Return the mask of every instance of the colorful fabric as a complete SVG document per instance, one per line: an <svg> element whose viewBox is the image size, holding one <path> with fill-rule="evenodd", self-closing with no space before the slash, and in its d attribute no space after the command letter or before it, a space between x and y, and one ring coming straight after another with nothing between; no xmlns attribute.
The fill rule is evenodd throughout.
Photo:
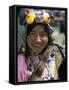
<svg viewBox="0 0 69 90"><path fill-rule="evenodd" d="M39 55L32 57L31 55L28 59L28 64L26 64L25 60L25 56L23 54L19 54L18 57L18 82L24 82L28 80L34 71L37 66L38 63L39 65L39 63L42 59L41 60L42 56L43 55ZM58 74L58 67L61 60L60 60L61 58L59 57L61 56L59 50L58 51L57 55L60 55L58 56L57 56L59 60L60 61L57 60L56 59L56 52L52 50L50 53L50 56L49 54L48 58L44 64L44 70L42 74L39 78L36 79L36 81L39 80L39 81L48 80L54 80L59 79Z"/></svg>

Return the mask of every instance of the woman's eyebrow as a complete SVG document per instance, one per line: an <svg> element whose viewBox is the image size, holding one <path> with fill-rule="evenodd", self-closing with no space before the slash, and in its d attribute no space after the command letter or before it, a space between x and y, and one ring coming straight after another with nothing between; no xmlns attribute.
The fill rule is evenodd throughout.
<svg viewBox="0 0 69 90"><path fill-rule="evenodd" d="M34 32L36 31L31 31Z"/></svg>
<svg viewBox="0 0 69 90"><path fill-rule="evenodd" d="M34 32L35 33L39 33L37 32L42 33L47 33L44 31L34 31L34 30L30 33Z"/></svg>
<svg viewBox="0 0 69 90"><path fill-rule="evenodd" d="M45 33L46 34L48 32L42 31L39 33Z"/></svg>
<svg viewBox="0 0 69 90"><path fill-rule="evenodd" d="M33 31L30 33L38 33L37 31ZM41 31L39 33L45 33L47 32Z"/></svg>

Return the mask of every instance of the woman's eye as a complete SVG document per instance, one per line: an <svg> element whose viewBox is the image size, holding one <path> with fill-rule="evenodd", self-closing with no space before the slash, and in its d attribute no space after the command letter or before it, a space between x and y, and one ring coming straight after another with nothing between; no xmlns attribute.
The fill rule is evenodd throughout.
<svg viewBox="0 0 69 90"><path fill-rule="evenodd" d="M45 33L41 34L41 36L48 36L46 35L48 34Z"/></svg>
<svg viewBox="0 0 69 90"><path fill-rule="evenodd" d="M34 35L36 34L32 32L31 34L30 32L30 35Z"/></svg>

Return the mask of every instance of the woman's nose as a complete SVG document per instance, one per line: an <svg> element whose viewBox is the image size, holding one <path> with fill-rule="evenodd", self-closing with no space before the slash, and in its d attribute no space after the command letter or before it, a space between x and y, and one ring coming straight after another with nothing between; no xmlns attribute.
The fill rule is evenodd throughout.
<svg viewBox="0 0 69 90"><path fill-rule="evenodd" d="M39 35L38 34L36 40L38 43L41 42L41 39Z"/></svg>

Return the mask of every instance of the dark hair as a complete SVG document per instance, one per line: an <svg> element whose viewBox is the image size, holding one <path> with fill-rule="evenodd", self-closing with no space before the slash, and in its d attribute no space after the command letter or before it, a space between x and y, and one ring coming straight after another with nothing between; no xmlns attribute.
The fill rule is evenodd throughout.
<svg viewBox="0 0 69 90"><path fill-rule="evenodd" d="M45 31L46 32L50 34L50 27L46 24L37 23L39 24L32 23L34 24L31 24L27 25L27 35L32 31L35 26L39 25L43 27Z"/></svg>

